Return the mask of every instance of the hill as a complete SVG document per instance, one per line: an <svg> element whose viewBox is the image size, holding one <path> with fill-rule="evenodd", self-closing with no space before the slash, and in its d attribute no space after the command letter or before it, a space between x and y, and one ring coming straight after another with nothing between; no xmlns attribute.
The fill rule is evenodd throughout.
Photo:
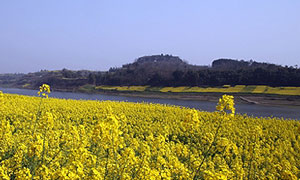
<svg viewBox="0 0 300 180"><path fill-rule="evenodd" d="M80 86L84 85L88 83L88 75L92 72L90 71L85 71L87 70L79 71L73 71L65 69L57 71L53 71L43 70L39 72L24 74L1 74L0 77L0 85L3 87L27 88L32 89L37 89L40 85L45 83L48 84L53 85L54 89L66 90L70 90L78 88Z"/></svg>
<svg viewBox="0 0 300 180"><path fill-rule="evenodd" d="M153 56L146 56L138 58L135 62L128 64L124 65L120 68L109 69L109 73L105 74L106 79L100 82L99 84L115 85L149 85L154 86L171 85L174 83L173 72L180 71L184 72L190 70L195 71L208 68L204 66L199 66L191 65L176 56L166 55L155 55Z"/></svg>
<svg viewBox="0 0 300 180"><path fill-rule="evenodd" d="M254 61L249 61L229 59L218 59L213 61L211 66L206 66L192 65L176 56L163 55L144 56L137 59L132 63L126 64L117 68L111 68L107 71L87 71L89 70L74 71L65 69L57 71L51 71L43 70L39 72L24 74L4 74L0 75L0 86L4 87L38 88L41 84L46 83L50 85L54 89L71 91L77 89L81 86L88 84L99 86L100 85L127 86L137 85L162 86L205 86L203 87L229 85L233 86L238 85L256 85L279 86L291 86L300 87L300 69L293 67L283 66L267 63L262 63Z"/></svg>
<svg viewBox="0 0 300 180"><path fill-rule="evenodd" d="M95 74L94 77L95 81L93 81L95 85L116 85L120 86L129 85L139 85L162 86L221 86L226 84L234 86L235 85L257 85L280 86L300 86L300 71L298 68L283 66L267 63L261 63L253 61L249 61L228 59L220 59L213 61L211 67L205 66L192 65L185 62L178 57L167 55L156 55L154 56L147 56L139 58L133 63L124 65L120 68L113 68L105 74Z"/></svg>

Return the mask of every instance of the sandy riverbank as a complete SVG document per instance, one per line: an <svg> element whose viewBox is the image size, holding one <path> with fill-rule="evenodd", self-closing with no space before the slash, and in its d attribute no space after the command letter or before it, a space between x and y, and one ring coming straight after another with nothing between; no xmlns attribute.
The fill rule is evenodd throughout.
<svg viewBox="0 0 300 180"><path fill-rule="evenodd" d="M156 92L130 92L110 91L95 91L91 92L84 92L87 93L92 93L123 96L134 97L155 98L170 99L191 100L196 101L206 101L217 102L222 95L222 93L174 93L166 92L168 93ZM232 93L228 93L235 97L235 102L237 103L248 104L257 104L271 106L300 106L300 96L285 96L281 95L259 94L254 94Z"/></svg>

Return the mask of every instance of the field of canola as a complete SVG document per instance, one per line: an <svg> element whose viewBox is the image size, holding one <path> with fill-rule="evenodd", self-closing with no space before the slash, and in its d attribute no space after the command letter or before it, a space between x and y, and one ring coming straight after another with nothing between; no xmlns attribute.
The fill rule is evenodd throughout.
<svg viewBox="0 0 300 180"><path fill-rule="evenodd" d="M216 112L211 113L180 107L155 104L103 101L69 100L46 98L47 93L42 87L41 92L42 97L33 97L0 93L0 179L15 179L19 180L36 179L176 179L300 179L300 121L267 118L253 118L241 115L234 115L233 96L224 96L220 101Z"/></svg>
<svg viewBox="0 0 300 180"><path fill-rule="evenodd" d="M267 94L288 95L296 95L300 96L300 87L272 87L261 85L237 85L235 86L225 85L222 87L189 87L185 86L175 87L161 87L139 86L98 86L94 88L97 90L104 90L125 91L132 91L141 92L145 91L160 92L166 93L164 92L185 93L234 93Z"/></svg>

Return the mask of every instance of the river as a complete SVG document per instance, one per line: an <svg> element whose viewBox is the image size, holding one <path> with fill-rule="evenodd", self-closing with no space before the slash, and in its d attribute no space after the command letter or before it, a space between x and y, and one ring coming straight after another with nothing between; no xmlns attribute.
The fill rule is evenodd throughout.
<svg viewBox="0 0 300 180"><path fill-rule="evenodd" d="M57 92L53 91L49 96L54 98L73 99L96 100L108 100L117 101L140 102L165 104L181 106L198 109L204 111L208 111L210 112L215 111L216 102L200 101L187 100L167 99L152 98L134 97L129 97L112 95L96 94L75 93L71 92ZM296 119L300 120L300 107L288 106L268 106L252 104L235 104L236 112L240 114L245 114L256 117L268 117L272 116L274 117ZM1 88L0 86L0 90L4 93L18 94L22 95L37 96L37 90L33 90L10 88Z"/></svg>

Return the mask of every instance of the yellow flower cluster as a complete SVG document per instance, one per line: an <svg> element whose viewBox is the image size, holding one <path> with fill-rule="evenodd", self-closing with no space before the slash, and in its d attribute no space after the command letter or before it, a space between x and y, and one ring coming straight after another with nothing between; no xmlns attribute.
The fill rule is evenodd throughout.
<svg viewBox="0 0 300 180"><path fill-rule="evenodd" d="M36 180L41 179L151 179L282 179L300 179L300 125L299 121L270 118L255 118L244 115L227 116L225 111L228 110L234 113L232 97L224 95L217 108L220 112L209 113L181 107L154 104L102 101L67 100L50 98L41 101L38 97L4 94L0 108L0 179L32 179ZM229 117L231 121L216 122L225 117Z"/></svg>
<svg viewBox="0 0 300 180"><path fill-rule="evenodd" d="M44 85L40 86L38 93L39 97L42 93L42 97L48 98L48 93L49 95L51 91L50 90L50 86L46 84L42 84Z"/></svg>
<svg viewBox="0 0 300 180"><path fill-rule="evenodd" d="M228 93L245 93L264 94L268 94L289 95L300 95L300 87L271 87L263 85L237 85L233 86L227 85L223 85L223 87L200 87L196 86L192 87L187 86L173 87L161 87L139 86L113 86L101 85L103 86L99 86L93 87L97 90L121 91L152 91L157 92L157 91L165 93L167 92L182 93L186 93L207 92Z"/></svg>
<svg viewBox="0 0 300 180"><path fill-rule="evenodd" d="M0 106L3 101L3 96L4 96L2 91L0 91Z"/></svg>
<svg viewBox="0 0 300 180"><path fill-rule="evenodd" d="M234 103L234 97L230 95L223 95L221 99L220 97L217 107L216 105L216 109L222 113L226 113L226 110L231 111L231 115L234 116L235 112Z"/></svg>

